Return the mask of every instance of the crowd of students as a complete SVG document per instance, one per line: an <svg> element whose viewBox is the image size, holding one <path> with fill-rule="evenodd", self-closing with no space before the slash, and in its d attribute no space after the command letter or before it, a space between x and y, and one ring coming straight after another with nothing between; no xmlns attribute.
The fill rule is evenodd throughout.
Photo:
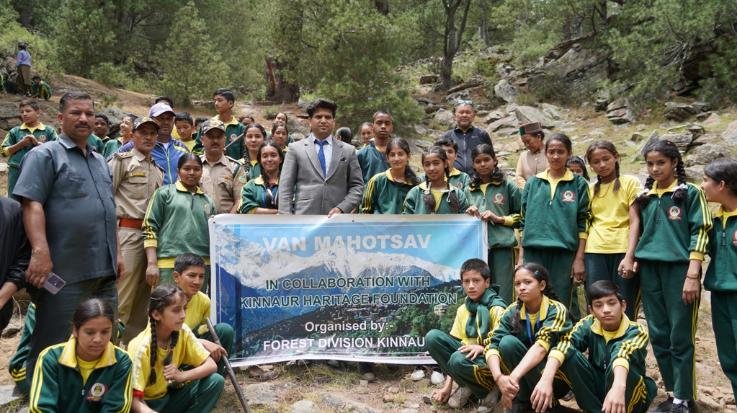
<svg viewBox="0 0 737 413"><path fill-rule="evenodd" d="M656 393L655 383L646 376L644 360L647 343L651 342L668 398L654 410L662 413L695 411L694 345L704 257L712 256L704 286L712 291L713 321L722 367L737 391L736 329L731 328L737 296L737 224L729 218L737 214L737 161L717 160L707 167L701 188L686 182L683 161L676 145L663 139L647 146L643 153L649 175L643 187L637 178L620 174L619 153L610 141L593 142L582 157L574 156L571 139L561 133L546 135L539 123L520 125L520 136L527 149L520 155L514 179L504 176L488 133L472 125L476 112L471 102L459 102L454 109L456 125L421 154L421 175L412 170L410 143L394 136L394 120L388 111L376 111L371 122L361 124L357 151L348 133L335 134L336 104L320 98L307 108L311 135L292 143L285 112L277 115L269 133L251 117L234 117L235 93L219 88L212 96L217 115L198 123L187 113L175 113L167 98L157 99L146 117L124 116L118 138L109 139L110 121L104 116L70 111L68 102L91 100L87 95L64 96L60 108L61 135L39 121L39 107L32 99L20 102L22 124L9 132L1 146L9 161L10 193L22 201L24 214L37 198L27 155L57 140L68 149L72 136L87 159L106 159L116 222L117 243L109 246L118 263L117 302L77 295L69 340L41 350L22 342L17 354L31 353L27 365L21 356L11 366L11 374L21 387L30 383L31 411L40 411L53 404L81 411L110 405L114 410L177 411L184 405L201 412L212 409L224 384L216 362L227 356L233 341L232 327L221 325L214 327L224 346L216 345L203 324L210 311L207 285L209 254L208 217L220 213L281 214L471 214L489 225L487 261L468 261L461 270L461 283L467 296L449 333L432 330L427 337L428 351L448 378L432 399L461 407L473 396L486 405L500 401L513 411L555 411L569 389L585 411L626 412L647 410ZM588 303L582 307L574 295L576 284L586 284ZM641 302L644 308L650 337L635 320ZM713 223L707 200L721 204ZM48 275L28 281L38 289ZM23 334L33 337L34 324L27 323ZM594 171L595 181L589 184L586 163ZM24 219L26 232L39 229ZM127 353L110 343L111 339L127 348ZM86 121L89 131L79 132Z"/></svg>

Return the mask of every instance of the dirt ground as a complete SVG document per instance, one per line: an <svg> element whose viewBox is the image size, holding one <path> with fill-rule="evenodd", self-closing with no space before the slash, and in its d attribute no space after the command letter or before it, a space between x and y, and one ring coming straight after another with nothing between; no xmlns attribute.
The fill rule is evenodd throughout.
<svg viewBox="0 0 737 413"><path fill-rule="evenodd" d="M307 365L281 363L269 367L273 376L272 380L261 381L254 378L244 368L237 371L238 378L253 413L291 411L294 403L300 400L311 400L320 412L413 412L454 411L442 406L432 406L429 402L433 387L427 378L416 382L408 378L414 367L382 365L376 367L377 381L369 383L362 380L354 365L345 364L337 369L322 363L311 363ZM736 412L737 408L731 388L718 363L710 312L709 295L704 293L701 305L696 342L696 360L699 406L701 412ZM12 337L0 339L0 385L13 383L7 371L8 360L13 354L19 338L19 334ZM231 413L240 406L232 383L226 381L226 388L215 411ZM648 359L648 374L658 382L660 389L656 403L663 399L662 385L655 361L650 351ZM21 318L15 317L8 329L21 328ZM468 413L477 411L474 405L455 411ZM575 408L575 402L565 404Z"/></svg>

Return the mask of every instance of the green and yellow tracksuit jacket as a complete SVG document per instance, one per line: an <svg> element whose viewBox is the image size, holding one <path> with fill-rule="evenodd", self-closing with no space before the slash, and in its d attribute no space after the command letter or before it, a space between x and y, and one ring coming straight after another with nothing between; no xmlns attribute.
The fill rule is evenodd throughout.
<svg viewBox="0 0 737 413"><path fill-rule="evenodd" d="M496 248L513 247L517 243L513 228L519 225L521 218L520 212L521 208L521 196L518 186L505 178L503 181L486 184L481 184L478 188L473 188L469 186L466 190L466 195L471 205L476 206L480 212L490 211L496 215L504 218L504 223L501 225L489 221L488 226L488 248Z"/></svg>

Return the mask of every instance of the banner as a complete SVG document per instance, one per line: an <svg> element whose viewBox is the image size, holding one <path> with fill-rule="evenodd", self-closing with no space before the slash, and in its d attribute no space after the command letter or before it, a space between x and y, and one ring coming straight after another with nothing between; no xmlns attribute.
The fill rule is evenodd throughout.
<svg viewBox="0 0 737 413"><path fill-rule="evenodd" d="M459 267L468 258L487 259L486 225L477 219L462 215L337 215L331 218L324 216L217 215L210 220L212 320L232 324L235 330L235 345L230 357L235 367L300 359L325 359L410 364L433 363L424 350L424 335L432 328L450 329L458 306L463 304L463 294L459 279Z"/></svg>

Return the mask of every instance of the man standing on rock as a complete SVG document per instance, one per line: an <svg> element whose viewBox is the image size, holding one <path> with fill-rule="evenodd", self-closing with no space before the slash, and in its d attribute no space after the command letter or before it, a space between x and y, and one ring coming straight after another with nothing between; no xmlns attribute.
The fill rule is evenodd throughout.
<svg viewBox="0 0 737 413"><path fill-rule="evenodd" d="M473 164L471 156L471 151L480 144L485 143L493 147L490 135L484 130L476 127L472 124L476 115L475 109L471 101L461 101L454 107L454 116L456 124L455 128L447 131L443 134L442 138L453 140L458 146L457 157L454 164L457 169L469 175L473 174Z"/></svg>
<svg viewBox="0 0 737 413"><path fill-rule="evenodd" d="M31 337L27 371L32 372L40 352L50 345L66 341L70 335L72 316L78 304L87 298L96 297L110 301L117 308L116 277L124 271L117 243L116 224L116 211L110 171L103 157L92 150L86 141L92 133L95 116L93 101L89 94L78 92L68 92L60 99L58 119L62 132L58 140L35 147L23 158L19 178L12 195L21 200L24 226L31 248L31 256L26 277L32 299L36 306L36 325ZM53 285L44 285L48 279Z"/></svg>

